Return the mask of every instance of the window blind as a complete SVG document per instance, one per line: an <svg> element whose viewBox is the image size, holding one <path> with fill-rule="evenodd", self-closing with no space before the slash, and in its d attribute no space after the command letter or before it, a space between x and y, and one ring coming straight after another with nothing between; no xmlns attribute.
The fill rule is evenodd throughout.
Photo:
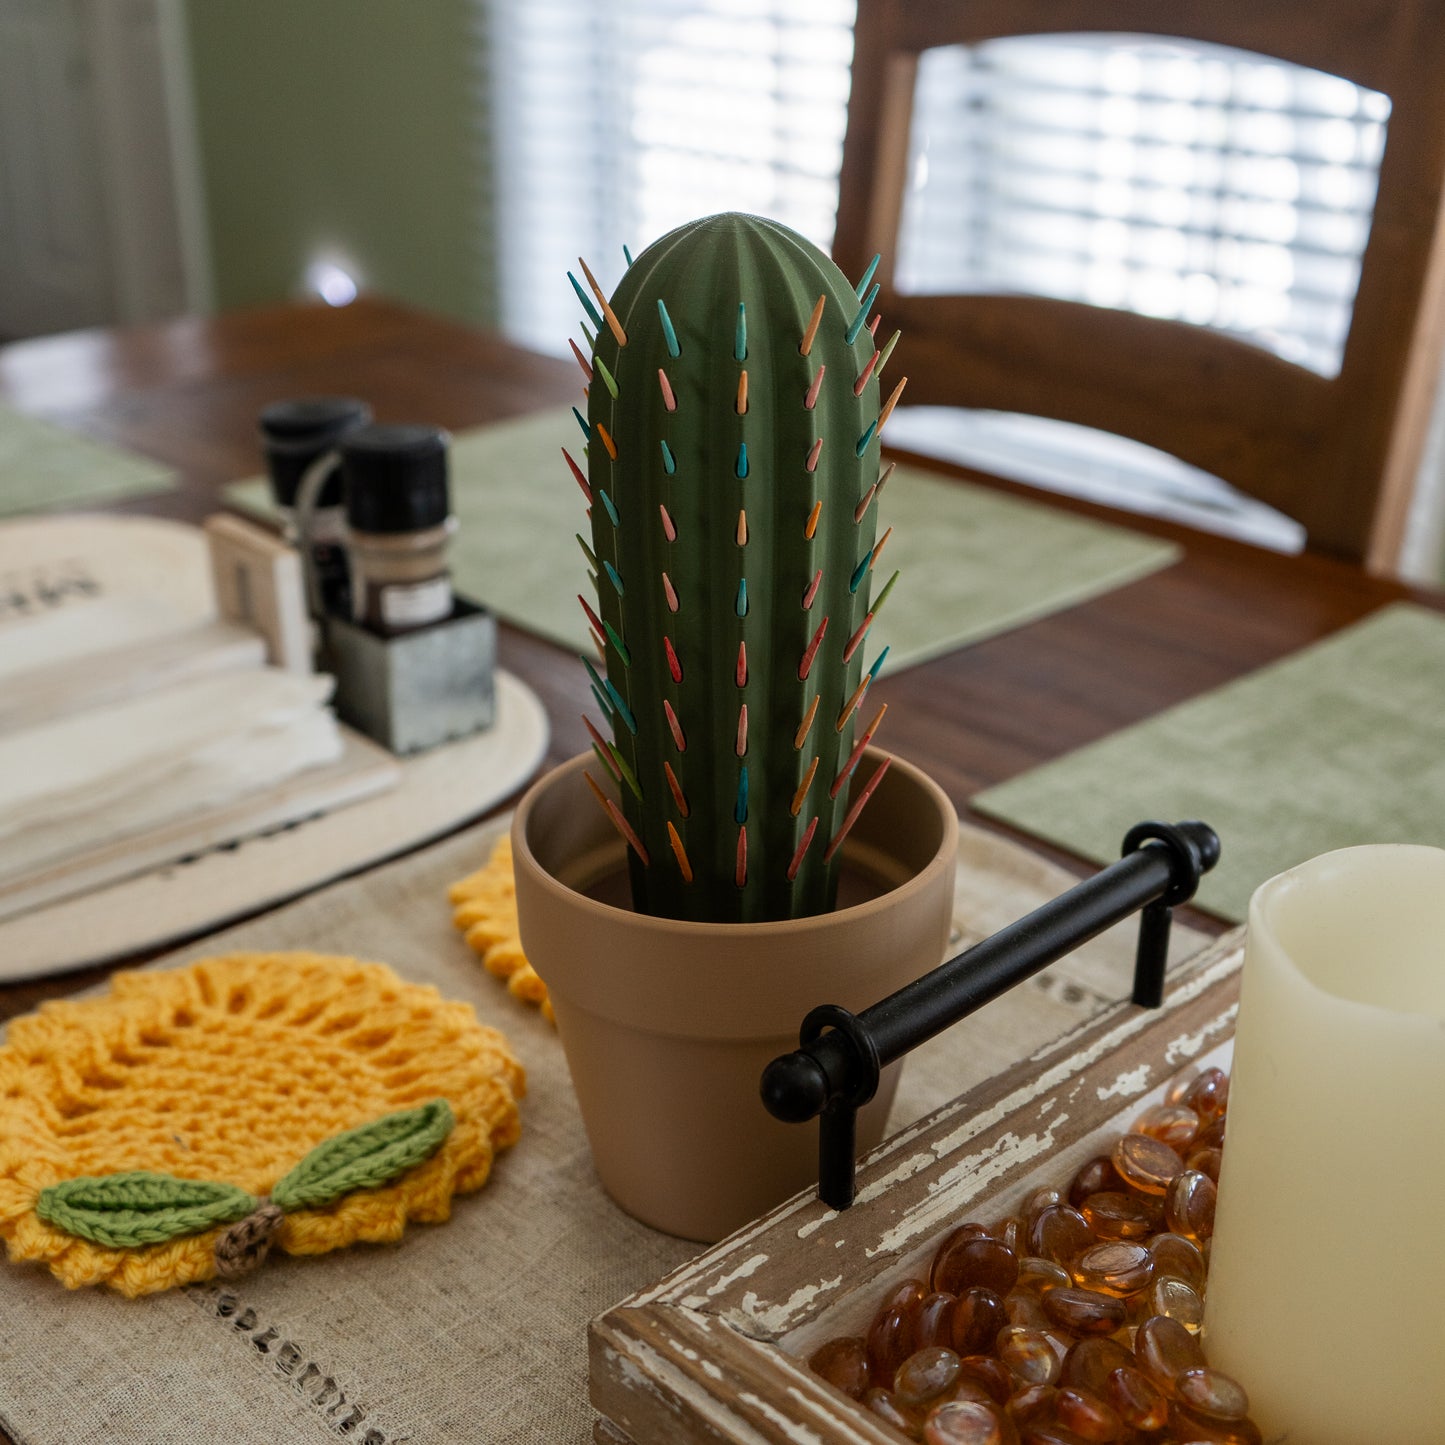
<svg viewBox="0 0 1445 1445"><path fill-rule="evenodd" d="M609 290L624 266L623 245L635 253L668 230L699 216L733 208L772 216L827 249L832 240L852 51L853 0L611 0L604 6L585 0L494 0L487 8L492 107L493 207L501 325L509 336L539 350L566 352L568 335L577 335L578 308L565 276L582 254Z"/></svg>
<svg viewBox="0 0 1445 1445"><path fill-rule="evenodd" d="M1389 111L1389 98L1339 78L1218 47L1115 36L1021 37L927 52L920 67L899 258L899 289L925 293L1020 291L1121 308L1223 329L1324 374L1337 372L1369 226Z"/></svg>

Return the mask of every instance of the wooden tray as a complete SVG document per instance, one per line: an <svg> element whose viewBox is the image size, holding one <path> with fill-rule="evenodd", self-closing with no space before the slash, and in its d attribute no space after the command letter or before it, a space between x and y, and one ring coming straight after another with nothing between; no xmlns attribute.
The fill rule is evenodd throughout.
<svg viewBox="0 0 1445 1445"><path fill-rule="evenodd" d="M593 1321L590 1334L590 1398L602 1416L594 1434L600 1445L821 1445L897 1445L897 1433L808 1371L805 1356L830 1336L862 1333L888 1288L920 1270L944 1231L969 1219L991 1222L1035 1186L1057 1185L1160 1094L1182 1068L1226 1062L1232 1043L1244 931L1236 929L1179 971L1160 1010L1147 1012L1124 1002L878 1146L859 1170L857 1203L846 1212L831 1211L811 1193L800 1195Z"/></svg>

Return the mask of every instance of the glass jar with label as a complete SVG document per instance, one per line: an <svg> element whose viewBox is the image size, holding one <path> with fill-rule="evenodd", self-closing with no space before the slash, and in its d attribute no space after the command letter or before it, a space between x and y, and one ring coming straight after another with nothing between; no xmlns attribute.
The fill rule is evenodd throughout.
<svg viewBox="0 0 1445 1445"><path fill-rule="evenodd" d="M365 403L355 398L322 396L284 400L269 405L261 412L259 424L272 497L279 511L286 540L300 549L303 518L297 512L304 503L309 603L313 614L347 615L350 610L350 569L345 548L345 510L337 444L344 435L370 422L372 414Z"/></svg>
<svg viewBox="0 0 1445 1445"><path fill-rule="evenodd" d="M346 503L347 541L352 567L352 617L382 635L392 635L443 620L452 614L453 604L447 546L457 523L450 510L447 432L431 426L373 424L349 433L340 446Z"/></svg>

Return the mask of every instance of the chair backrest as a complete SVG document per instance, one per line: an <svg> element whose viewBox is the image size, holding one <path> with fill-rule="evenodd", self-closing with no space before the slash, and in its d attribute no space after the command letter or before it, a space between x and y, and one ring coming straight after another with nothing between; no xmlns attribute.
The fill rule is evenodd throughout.
<svg viewBox="0 0 1445 1445"><path fill-rule="evenodd" d="M905 337L910 402L987 408L1059 418L1138 439L1210 472L1303 523L1310 546L1389 572L1395 565L1435 387L1445 318L1445 249L1440 242L1445 153L1445 0L1270 0L1266 5L1209 0L1008 0L860 0L834 255L853 276L881 251L879 310ZM1035 295L899 295L894 276L918 61L924 50L1009 36L1093 32L1168 36L1234 47L1330 73L1389 95L1392 105L1372 222L1339 373L1326 378L1220 331Z"/></svg>

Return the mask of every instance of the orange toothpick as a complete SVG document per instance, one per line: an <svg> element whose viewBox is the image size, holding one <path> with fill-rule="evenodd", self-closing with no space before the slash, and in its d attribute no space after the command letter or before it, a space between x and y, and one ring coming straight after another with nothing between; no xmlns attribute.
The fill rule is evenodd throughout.
<svg viewBox="0 0 1445 1445"><path fill-rule="evenodd" d="M741 547L746 545L748 540L748 529L745 509L740 508L736 530L736 544Z"/></svg>
<svg viewBox="0 0 1445 1445"><path fill-rule="evenodd" d="M815 696L812 701L799 728L795 734L794 743L795 750L801 750L811 730L819 705L819 697Z"/></svg>
<svg viewBox="0 0 1445 1445"><path fill-rule="evenodd" d="M681 871L684 881L690 884L693 880L694 875L682 841L673 823L669 820L666 825L672 850Z"/></svg>
<svg viewBox="0 0 1445 1445"><path fill-rule="evenodd" d="M745 368L740 374L735 407L737 414L741 415L746 414L748 407L748 374Z"/></svg>
<svg viewBox="0 0 1445 1445"><path fill-rule="evenodd" d="M805 524L804 532L805 538L811 540L815 535L821 514L822 504L821 499L816 501Z"/></svg>
<svg viewBox="0 0 1445 1445"><path fill-rule="evenodd" d="M795 792L790 807L791 814L795 817L799 814L818 767L818 759L816 755L812 760L801 783Z"/></svg>
<svg viewBox="0 0 1445 1445"><path fill-rule="evenodd" d="M823 316L825 301L825 295L820 295L815 305L799 347L800 354L806 357L810 354L811 349Z"/></svg>
<svg viewBox="0 0 1445 1445"><path fill-rule="evenodd" d="M871 674L865 674L859 686L845 704L836 722L835 730L841 732L854 711L858 707L872 680Z"/></svg>
<svg viewBox="0 0 1445 1445"><path fill-rule="evenodd" d="M880 435L900 398L908 381L908 377L904 376L890 394L880 413L876 432Z"/></svg>
<svg viewBox="0 0 1445 1445"><path fill-rule="evenodd" d="M600 436L610 458L615 461L618 455L617 447L604 425L599 421L594 424L594 429Z"/></svg>
<svg viewBox="0 0 1445 1445"><path fill-rule="evenodd" d="M619 346L624 348L627 343L627 335L610 304L584 260L579 257L579 263L590 286L599 303L606 321Z"/></svg>

